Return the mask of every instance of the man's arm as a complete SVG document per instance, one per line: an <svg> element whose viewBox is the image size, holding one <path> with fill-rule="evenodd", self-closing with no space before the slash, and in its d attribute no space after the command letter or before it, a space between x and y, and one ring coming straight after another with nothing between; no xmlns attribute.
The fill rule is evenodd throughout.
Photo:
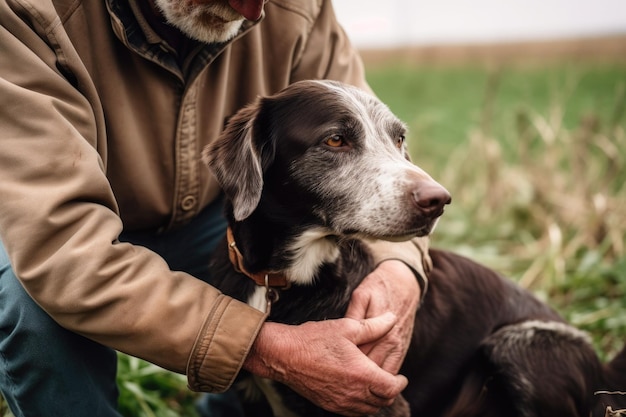
<svg viewBox="0 0 626 417"><path fill-rule="evenodd" d="M62 25L51 2L39 2L35 11L21 9L24 3L0 1L0 197L0 238L9 255L13 269L30 296L61 326L105 345L181 373L188 372L191 387L211 391L223 391L230 386L263 321L262 313L221 293L200 280L182 272L173 272L159 255L142 247L117 241L122 228L116 200L106 175L106 123L93 85Z"/></svg>
<svg viewBox="0 0 626 417"><path fill-rule="evenodd" d="M402 261L393 259L384 261L370 274L363 281L353 294L346 318L360 319L377 316L383 312L392 312L397 316L397 321L391 331L379 339L365 344L360 345L361 350L372 360L387 371L394 374L398 373L410 344L416 313L420 303L421 289L413 271Z"/></svg>
<svg viewBox="0 0 626 417"><path fill-rule="evenodd" d="M369 274L354 292L346 316L355 319L371 317L390 311L398 317L398 322L391 331L378 341L360 347L370 358L390 373L398 373L410 344L416 313L427 291L428 285L428 274L433 267L428 253L429 237L427 236L404 242L372 241L368 242L378 268Z"/></svg>

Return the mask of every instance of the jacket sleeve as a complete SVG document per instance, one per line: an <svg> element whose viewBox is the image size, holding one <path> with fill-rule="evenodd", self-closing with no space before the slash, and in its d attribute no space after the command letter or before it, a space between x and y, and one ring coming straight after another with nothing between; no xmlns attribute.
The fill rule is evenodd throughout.
<svg viewBox="0 0 626 417"><path fill-rule="evenodd" d="M104 120L96 101L88 99L89 87L82 78L65 78L63 68L73 49L64 43L62 26L49 1L32 14L25 2L0 2L0 237L10 257L13 269L30 296L61 326L108 346L180 373L187 373L191 389L219 392L226 389L234 379L263 321L263 314L222 294L202 281L184 273L170 271L164 260L150 250L117 241L122 228L114 196L106 177Z"/></svg>

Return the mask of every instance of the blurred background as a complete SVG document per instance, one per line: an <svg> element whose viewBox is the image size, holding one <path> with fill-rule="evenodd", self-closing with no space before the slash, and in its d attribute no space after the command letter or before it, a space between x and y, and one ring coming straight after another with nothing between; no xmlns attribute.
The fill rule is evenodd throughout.
<svg viewBox="0 0 626 417"><path fill-rule="evenodd" d="M515 1L479 0L470 1L460 0L388 0L384 2L373 0L336 0L334 4L337 15L352 39L354 44L365 49L423 45L437 45L516 42L522 41L594 37L609 35L624 35L626 28L626 3L621 0L527 0L523 2Z"/></svg>
<svg viewBox="0 0 626 417"><path fill-rule="evenodd" d="M626 163L625 112L626 104L626 2L619 0L529 0L522 2L487 0L464 1L388 0L335 0L336 14L362 54L371 87L409 127L409 145L414 161L450 190L453 201L432 237L433 246L454 250L497 269L541 297L578 326L591 333L599 355L609 359L626 340Z"/></svg>
<svg viewBox="0 0 626 417"><path fill-rule="evenodd" d="M409 127L409 146L414 161L452 192L453 200L432 237L432 246L454 250L494 268L531 290L580 328L590 333L599 355L605 360L613 356L626 340L626 72L626 0L527 0L523 2L494 0L334 0L337 16L362 54L371 87ZM120 406L125 416L194 416L193 403L195 396L186 389L186 379L139 360L119 355ZM0 416L10 415L0 399Z"/></svg>
<svg viewBox="0 0 626 417"><path fill-rule="evenodd" d="M387 0L335 0L336 14L362 54L372 89L409 127L409 146L414 161L452 192L453 200L432 236L432 246L454 250L494 268L528 288L559 311L572 323L591 334L599 355L606 360L618 351L626 339L626 118L626 2L619 0L527 0L523 2L488 0Z"/></svg>

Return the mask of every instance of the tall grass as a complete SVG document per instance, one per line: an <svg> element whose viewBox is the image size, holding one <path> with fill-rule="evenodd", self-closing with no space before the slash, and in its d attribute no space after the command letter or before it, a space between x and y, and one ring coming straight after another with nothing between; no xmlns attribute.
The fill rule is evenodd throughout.
<svg viewBox="0 0 626 417"><path fill-rule="evenodd" d="M433 238L433 246L454 250L499 270L533 291L553 306L574 324L589 332L601 357L610 359L626 339L626 141L624 110L626 106L626 64L549 64L530 67L432 66L399 66L392 64L371 68L367 75L374 90L410 128L409 140L414 161L424 168L452 192L453 202L439 223ZM125 416L144 417L194 416L193 403L195 396L186 389L185 378L136 359L120 354L118 384L121 390L120 407ZM0 397L0 416L9 416L8 410Z"/></svg>

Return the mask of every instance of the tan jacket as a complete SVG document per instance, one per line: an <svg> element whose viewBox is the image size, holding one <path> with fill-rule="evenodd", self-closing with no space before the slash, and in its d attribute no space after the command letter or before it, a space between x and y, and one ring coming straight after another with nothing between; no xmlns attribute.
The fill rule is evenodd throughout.
<svg viewBox="0 0 626 417"><path fill-rule="evenodd" d="M184 224L215 198L220 191L199 158L201 149L219 134L226 118L258 95L272 94L294 81L309 78L336 79L366 87L361 63L335 19L329 0L269 0L262 23L247 23L235 41L219 47L196 44L180 70L170 48L146 24L133 2L110 0L0 0L0 239L9 253L13 268L28 292L60 325L113 348L187 375L192 390L222 391L232 383L264 318L261 313L225 296L203 282L187 274L170 270L162 258L149 250L117 241L122 229L164 231Z"/></svg>

